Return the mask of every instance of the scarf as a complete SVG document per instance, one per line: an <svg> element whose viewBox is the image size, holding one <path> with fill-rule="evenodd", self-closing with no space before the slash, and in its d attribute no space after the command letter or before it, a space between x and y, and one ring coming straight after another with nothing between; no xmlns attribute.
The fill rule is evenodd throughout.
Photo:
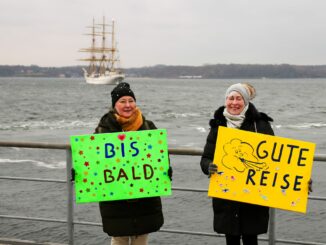
<svg viewBox="0 0 326 245"><path fill-rule="evenodd" d="M227 127L232 128L240 128L245 118L245 114L249 107L249 103L248 105L244 107L243 111L238 115L233 115L228 112L226 108L224 109L223 114L225 117L227 121Z"/></svg>
<svg viewBox="0 0 326 245"><path fill-rule="evenodd" d="M114 114L118 123L119 123L124 131L136 131L140 128L143 123L143 119L142 114L139 108L137 107L136 106L135 112L129 118L125 118L120 116L116 113Z"/></svg>

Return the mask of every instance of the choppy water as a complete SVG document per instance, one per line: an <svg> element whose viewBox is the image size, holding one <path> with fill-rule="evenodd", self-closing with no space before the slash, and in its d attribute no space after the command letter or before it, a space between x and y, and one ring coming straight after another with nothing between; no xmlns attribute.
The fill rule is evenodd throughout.
<svg viewBox="0 0 326 245"><path fill-rule="evenodd" d="M100 117L106 112L110 103L110 92L113 86L90 85L80 79L27 78L0 78L0 140L63 143L68 143L70 135L92 133ZM225 90L232 83L245 80L200 80L128 79L136 95L137 103L147 118L154 121L157 126L168 130L169 147L189 147L203 149L209 128L208 121L217 107L223 104ZM261 79L249 81L256 87L258 94L254 101L257 108L275 118L273 125L276 135L285 137L314 142L317 144L316 153L326 153L326 79L297 79L291 80ZM65 185L61 184L0 180L0 213L22 216L31 216L60 219L66 219ZM65 152L59 150L53 151L48 150L9 148L0 148L0 175L61 179L65 180ZM165 217L164 229L170 229L212 232L212 210L210 200L205 194L187 193L175 191L172 196L162 198ZM307 215L277 210L277 236L285 239L308 240L318 242L326 242L325 228L326 224L326 206L324 202L309 201ZM65 225L43 222L19 221L0 218L0 237L12 237L40 241L66 242L67 238ZM209 179L200 172L199 157L171 156L171 163L174 169L173 186L184 187L207 188ZM150 235L151 244L225 244L223 239L170 234L158 232ZM89 227L77 225L75 229L76 244L106 244L108 238L99 227ZM314 196L326 196L326 164L317 162L313 166ZM75 206L76 219L80 220L101 223L97 204L84 204Z"/></svg>

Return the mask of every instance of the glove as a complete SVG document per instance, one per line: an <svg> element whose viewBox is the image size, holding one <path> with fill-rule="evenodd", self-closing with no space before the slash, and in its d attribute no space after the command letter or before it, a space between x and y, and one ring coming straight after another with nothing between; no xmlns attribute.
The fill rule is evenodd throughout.
<svg viewBox="0 0 326 245"><path fill-rule="evenodd" d="M211 162L210 164L209 162L208 171L208 176L211 177L211 175L218 172L218 166L215 164Z"/></svg>
<svg viewBox="0 0 326 245"><path fill-rule="evenodd" d="M168 173L168 175L171 181L172 181L172 179L173 171L171 166L169 166Z"/></svg>
<svg viewBox="0 0 326 245"><path fill-rule="evenodd" d="M308 193L309 195L312 191L313 193L313 190L312 186L313 182L311 178L308 182Z"/></svg>
<svg viewBox="0 0 326 245"><path fill-rule="evenodd" d="M75 170L73 167L71 170L71 177L70 181L74 181L75 179Z"/></svg>

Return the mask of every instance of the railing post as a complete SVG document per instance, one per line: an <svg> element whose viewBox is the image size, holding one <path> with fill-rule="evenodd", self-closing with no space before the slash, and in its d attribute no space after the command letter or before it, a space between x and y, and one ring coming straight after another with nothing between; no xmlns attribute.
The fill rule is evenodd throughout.
<svg viewBox="0 0 326 245"><path fill-rule="evenodd" d="M67 185L67 219L68 239L68 243L69 245L73 245L74 243L74 236L73 238L74 232L73 213L74 208L73 197L73 183L71 180L72 159L71 154L71 149L67 149L66 152L66 165Z"/></svg>
<svg viewBox="0 0 326 245"><path fill-rule="evenodd" d="M269 245L274 245L276 244L275 237L275 210L274 208L270 208L270 212L269 227L268 238L269 236Z"/></svg>

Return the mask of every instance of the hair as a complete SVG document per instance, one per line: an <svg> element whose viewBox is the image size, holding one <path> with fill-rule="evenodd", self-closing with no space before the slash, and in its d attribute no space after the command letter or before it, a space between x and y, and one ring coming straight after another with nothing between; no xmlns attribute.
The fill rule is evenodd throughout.
<svg viewBox="0 0 326 245"><path fill-rule="evenodd" d="M255 98L257 93L256 94L256 89L249 83L241 83L245 88L246 89L248 93L250 98L248 99L251 100Z"/></svg>

